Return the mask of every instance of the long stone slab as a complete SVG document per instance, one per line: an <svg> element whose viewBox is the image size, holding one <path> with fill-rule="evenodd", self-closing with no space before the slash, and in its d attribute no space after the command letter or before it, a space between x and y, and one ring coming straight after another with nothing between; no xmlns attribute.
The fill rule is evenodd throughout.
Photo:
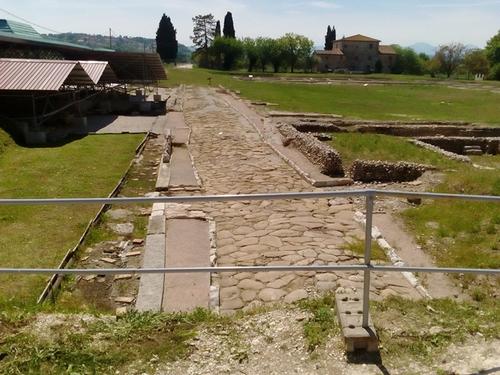
<svg viewBox="0 0 500 375"><path fill-rule="evenodd" d="M186 127L184 128L175 128L171 130L172 132L172 143L175 145L189 144L189 139L190 129Z"/></svg>
<svg viewBox="0 0 500 375"><path fill-rule="evenodd" d="M164 274L142 274L140 280L139 288L136 305L136 309L139 311L161 311L163 297L164 279ZM145 248L143 262L143 268L162 268L165 264L165 245L166 243L165 234L150 234L146 238ZM161 215L160 217L164 219Z"/></svg>
<svg viewBox="0 0 500 375"><path fill-rule="evenodd" d="M194 219L168 219L166 229L166 267L198 266L203 267L207 267L211 264L209 258L210 254L209 224L206 220ZM163 311L173 312L178 311L191 311L197 307L209 308L210 275L207 273L176 273L165 275L163 302Z"/></svg>
<svg viewBox="0 0 500 375"><path fill-rule="evenodd" d="M173 147L171 159L170 164L170 174L169 187L199 187L199 184L194 172L194 170L189 152L187 147Z"/></svg>
<svg viewBox="0 0 500 375"><path fill-rule="evenodd" d="M166 116L166 127L170 129L181 128L185 128L187 127L185 121L183 112L168 112Z"/></svg>

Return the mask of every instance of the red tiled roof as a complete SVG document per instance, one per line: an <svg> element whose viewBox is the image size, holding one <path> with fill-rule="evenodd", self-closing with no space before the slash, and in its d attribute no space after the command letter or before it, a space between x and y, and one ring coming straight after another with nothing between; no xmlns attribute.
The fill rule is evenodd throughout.
<svg viewBox="0 0 500 375"><path fill-rule="evenodd" d="M351 41L368 42L380 42L380 40L379 40L365 36L360 34L357 34L352 36L342 38L342 39L339 40Z"/></svg>
<svg viewBox="0 0 500 375"><path fill-rule="evenodd" d="M318 50L314 52L318 55L343 55L343 53L340 49L336 48L335 48L331 50Z"/></svg>
<svg viewBox="0 0 500 375"><path fill-rule="evenodd" d="M379 45L379 53L382 54L391 54L396 55L397 53L392 46L388 45Z"/></svg>

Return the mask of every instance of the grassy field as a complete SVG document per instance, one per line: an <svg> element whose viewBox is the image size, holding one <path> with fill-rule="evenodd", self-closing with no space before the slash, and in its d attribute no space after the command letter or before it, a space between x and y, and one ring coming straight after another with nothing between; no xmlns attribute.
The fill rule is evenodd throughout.
<svg viewBox="0 0 500 375"><path fill-rule="evenodd" d="M412 144L405 138L374 134L346 133L332 133L333 140L328 143L341 154L344 166L348 168L355 159L372 160L381 160L395 162L403 160L411 162L426 164L434 166L443 169L456 167L461 164L450 160L434 152L422 148Z"/></svg>
<svg viewBox="0 0 500 375"><path fill-rule="evenodd" d="M499 93L493 93L488 90L472 90L452 88L445 85L414 84L402 85L343 85L319 85L275 82L264 82L235 79L231 73L194 68L196 69L169 69L168 74L169 80L162 82L166 86L175 86L179 84L208 85L210 76L212 86L222 85L230 89L239 91L244 98L280 104L277 108L282 110L327 113L333 113L352 118L390 120L447 120L481 122L496 124L500 123ZM378 79L387 79L387 74Z"/></svg>
<svg viewBox="0 0 500 375"><path fill-rule="evenodd" d="M427 200L420 206L406 210L403 214L405 221L415 234L422 247L432 254L440 266L484 268L500 268L500 208L498 204L451 200ZM408 143L404 138L373 134L333 133L334 139L329 142L341 155L345 165L349 166L354 159L396 161L401 160L432 165L445 172L444 181L434 189L438 192L465 194L500 195L500 175L497 170L476 169L472 165L452 161L440 155ZM494 167L500 165L500 155L485 155L474 157L474 163Z"/></svg>
<svg viewBox="0 0 500 375"><path fill-rule="evenodd" d="M13 144L9 145L0 156L0 198L12 198L79 197L84 196L94 197L107 196L125 171L143 135L96 135L79 139L57 147L26 148ZM89 221L97 213L98 206L86 205L84 206L8 206L0 207L0 266L5 267L56 267L68 249L74 246ZM0 308L33 303L36 296L40 293L47 276L17 276L11 275L0 277Z"/></svg>
<svg viewBox="0 0 500 375"><path fill-rule="evenodd" d="M444 200L425 201L422 206L406 210L403 215L407 223L413 230L422 246L433 254L439 265L457 267L500 268L500 204L476 202ZM444 181L434 189L438 192L447 192L463 194L500 195L500 173L496 171L476 169L469 165L461 165L460 167L446 173ZM500 155L492 157L486 156L475 159L479 161L483 158L500 160Z"/></svg>

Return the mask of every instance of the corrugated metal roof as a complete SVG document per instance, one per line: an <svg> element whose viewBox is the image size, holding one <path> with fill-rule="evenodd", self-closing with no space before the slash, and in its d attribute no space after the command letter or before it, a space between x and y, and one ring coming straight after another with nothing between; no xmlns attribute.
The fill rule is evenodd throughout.
<svg viewBox="0 0 500 375"><path fill-rule="evenodd" d="M58 91L63 84L74 85L92 85L93 81L77 61L57 60L41 60L19 59L0 59L0 90L17 90L40 91Z"/></svg>
<svg viewBox="0 0 500 375"><path fill-rule="evenodd" d="M116 83L118 80L112 69L106 61L79 61L79 63L95 84L102 83Z"/></svg>
<svg viewBox="0 0 500 375"><path fill-rule="evenodd" d="M56 40L43 36L37 32L34 28L27 24L22 23L5 19L0 19L0 41L22 44L33 44L46 47L62 47L74 49L94 51L113 51L112 49L100 48L92 48L87 46Z"/></svg>
<svg viewBox="0 0 500 375"><path fill-rule="evenodd" d="M32 26L27 24L14 21L5 19L0 19L0 31L17 35L21 35L33 37L42 37Z"/></svg>

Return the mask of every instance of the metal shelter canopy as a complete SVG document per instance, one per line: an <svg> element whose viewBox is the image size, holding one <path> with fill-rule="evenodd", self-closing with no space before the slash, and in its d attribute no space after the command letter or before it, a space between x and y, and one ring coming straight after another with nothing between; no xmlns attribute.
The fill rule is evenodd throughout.
<svg viewBox="0 0 500 375"><path fill-rule="evenodd" d="M62 50L57 50L66 58L73 60L84 60L107 61L120 82L128 83L141 82L154 82L167 79L165 69L158 54L154 53L118 52L79 50Z"/></svg>
<svg viewBox="0 0 500 375"><path fill-rule="evenodd" d="M95 83L80 63L76 61L58 60L8 59L0 59L0 90L39 91L57 91L64 85L94 85Z"/></svg>
<svg viewBox="0 0 500 375"><path fill-rule="evenodd" d="M107 61L112 69L115 73L118 81L125 83L146 82L154 82L167 78L164 67L158 54L154 53L126 52L117 52L111 49L99 48L93 48L73 43L64 42L49 38L40 34L29 25L22 23L4 19L0 19L0 47L13 47L27 49L46 48L57 52L66 59L76 61L82 60Z"/></svg>
<svg viewBox="0 0 500 375"><path fill-rule="evenodd" d="M95 84L108 83L114 83L119 82L114 72L106 61L79 61L79 63Z"/></svg>

